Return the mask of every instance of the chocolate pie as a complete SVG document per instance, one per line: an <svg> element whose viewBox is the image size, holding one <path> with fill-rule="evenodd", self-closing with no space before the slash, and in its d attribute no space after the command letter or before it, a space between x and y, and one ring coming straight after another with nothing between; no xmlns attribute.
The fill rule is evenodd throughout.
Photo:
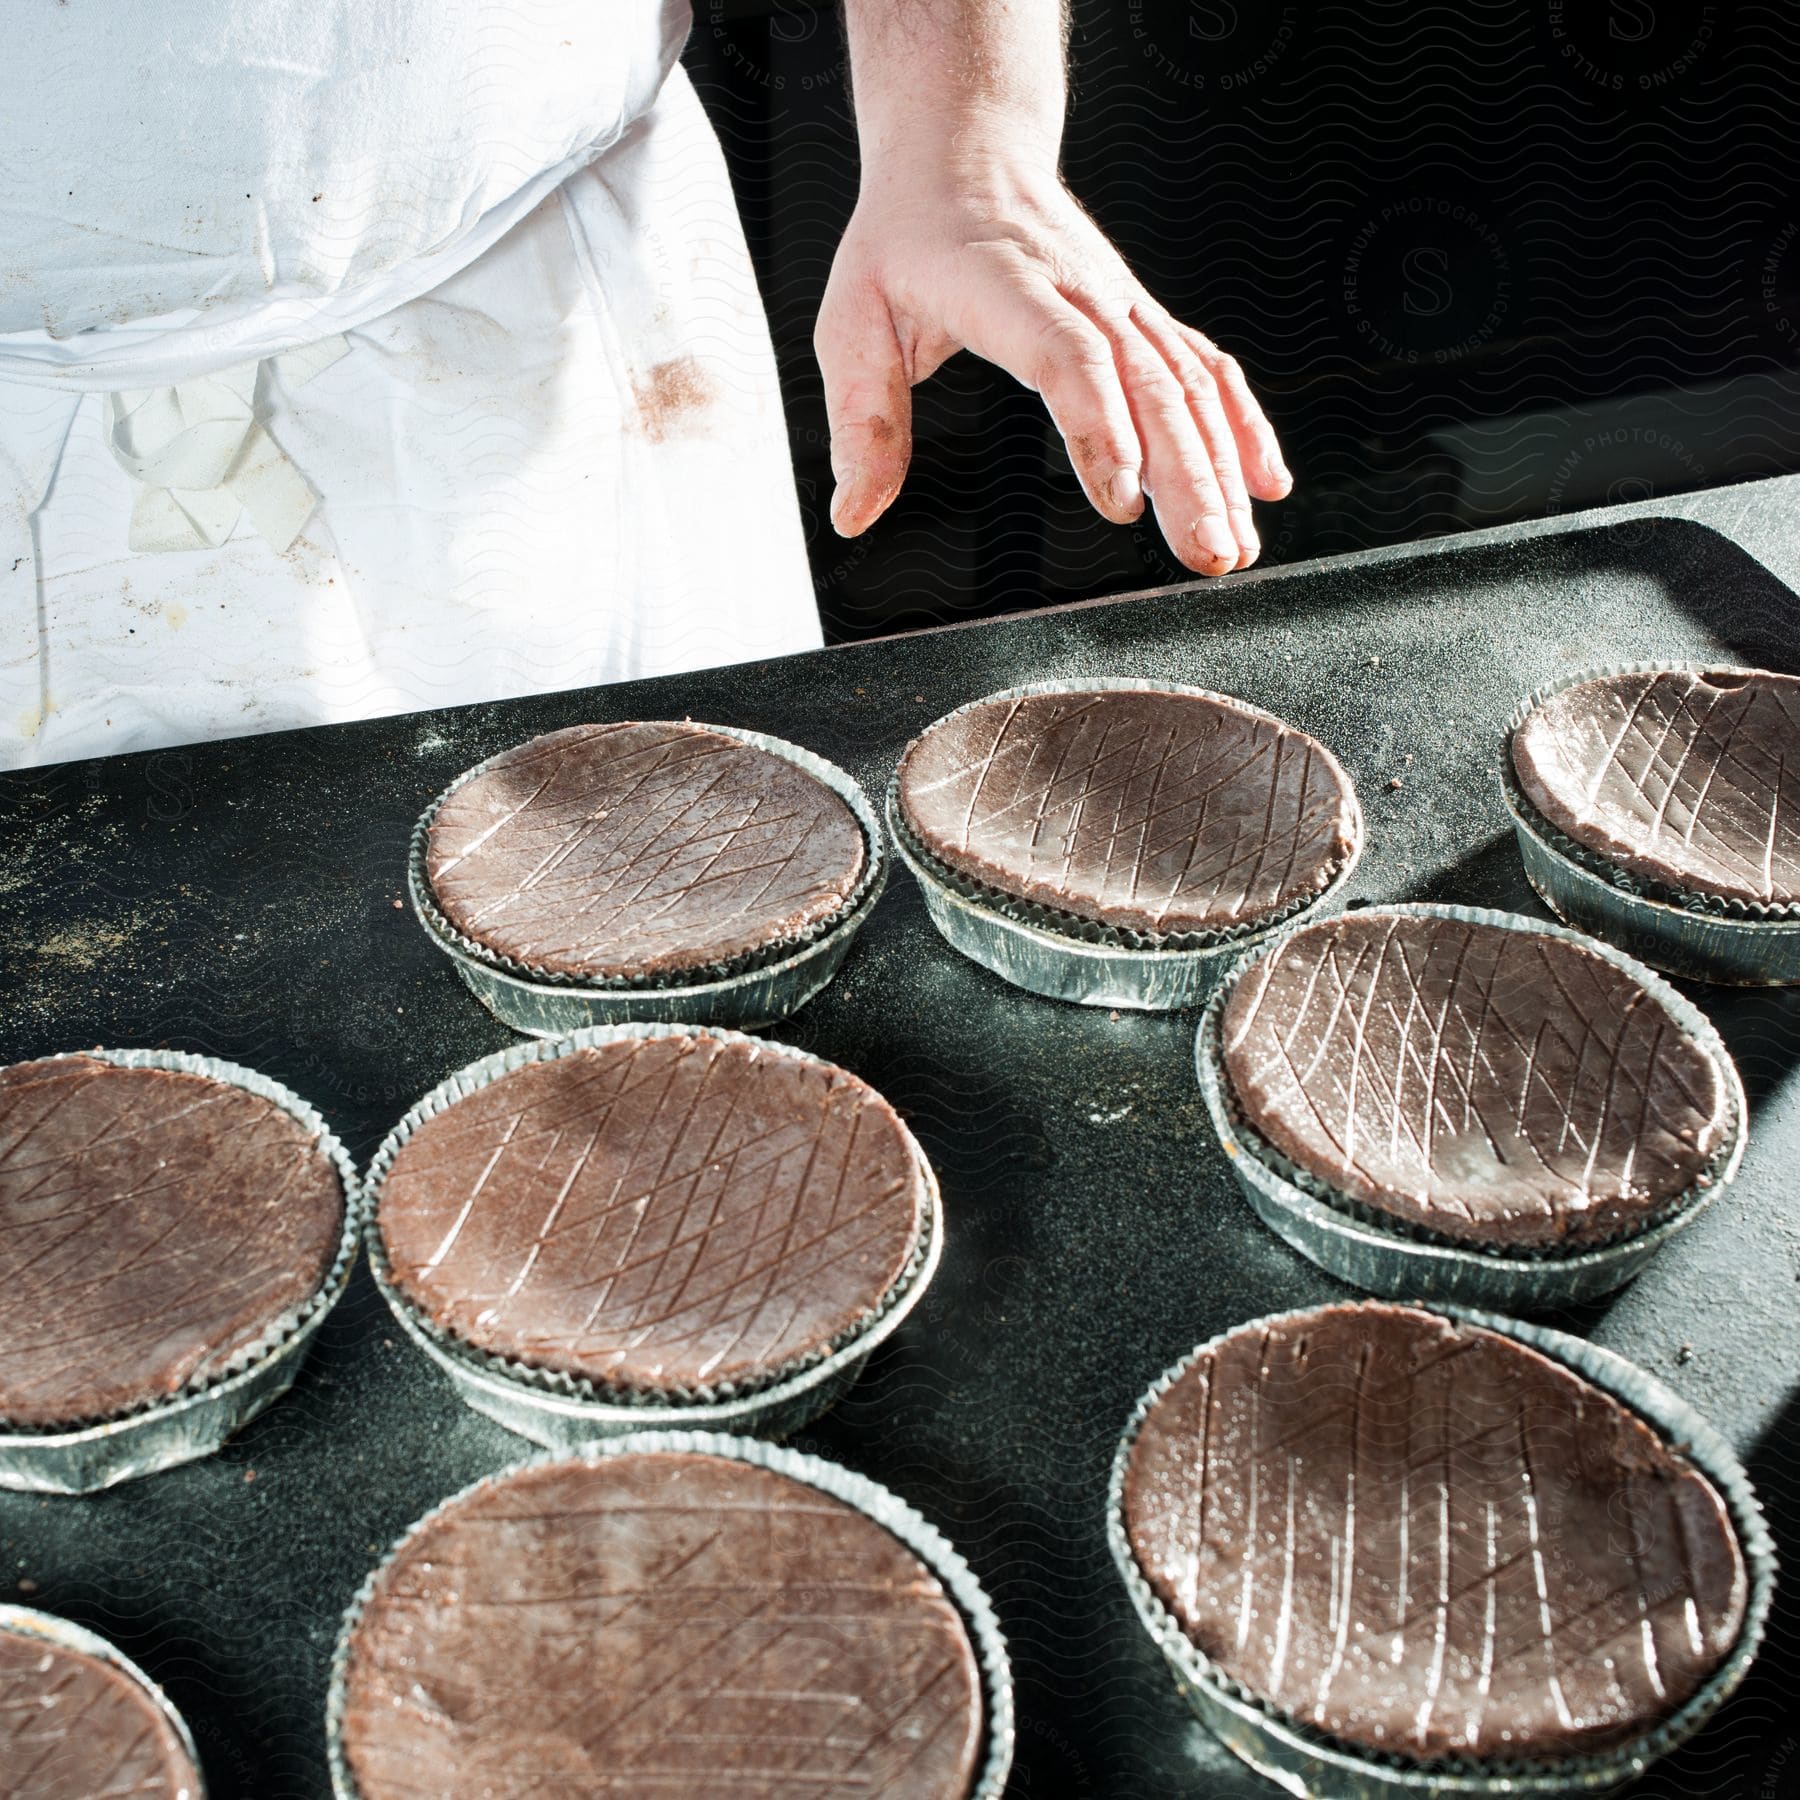
<svg viewBox="0 0 1800 1800"><path fill-rule="evenodd" d="M687 1390L772 1379L817 1358L879 1310L911 1264L927 1218L927 1179L910 1136L884 1099L851 1074L757 1041L673 1032L621 1038L519 1066L420 1122L398 1149L380 1185L377 1220L393 1286L438 1329L477 1351L621 1390Z"/></svg>
<svg viewBox="0 0 1800 1800"><path fill-rule="evenodd" d="M1158 937L1207 935L1272 921L1320 893L1356 854L1359 823L1351 782L1323 744L1266 713L1218 694L1131 689L1096 689L991 698L947 714L908 746L898 769L901 822L922 850L948 871L999 895L1110 928Z"/></svg>
<svg viewBox="0 0 1800 1800"><path fill-rule="evenodd" d="M1150 1588L1216 1672L1277 1714L1352 1746L1413 1760L1558 1758L1623 1746L1671 1716L1700 1690L1732 1650L1747 1616L1747 1569L1727 1506L1709 1479L1626 1406L1559 1363L1500 1333L1408 1307L1369 1303L1328 1307L1237 1330L1198 1357L1151 1406L1129 1452L1121 1506L1131 1553Z"/></svg>
<svg viewBox="0 0 1800 1800"><path fill-rule="evenodd" d="M10 1800L94 1800L98 1796L142 1796L146 1800L197 1800L201 1781L180 1736L151 1693L127 1671L101 1658L0 1624L0 1779Z"/></svg>
<svg viewBox="0 0 1800 1800"><path fill-rule="evenodd" d="M1800 678L1758 671L1709 670L1603 676L1562 689L1538 705L1512 734L1511 759L1519 788L1544 820L1577 845L1653 888L1741 903L1785 906L1800 901Z"/></svg>
<svg viewBox="0 0 1800 1800"><path fill-rule="evenodd" d="M533 970L588 979L644 979L708 970L801 941L847 909L870 862L862 828L845 800L791 760L700 724L632 722L578 726L546 734L502 754L449 794L437 809L427 834L426 872L433 899L447 921L469 940Z"/></svg>
<svg viewBox="0 0 1800 1800"><path fill-rule="evenodd" d="M1617 1239L1658 1219L1706 1181L1733 1121L1726 1080L1717 1060L1632 976L1579 943L1534 929L1372 909L1301 925L1244 973L1225 1005L1219 1026L1223 1070L1233 1109L1249 1132L1335 1195L1444 1239L1494 1248L1573 1249Z"/></svg>
<svg viewBox="0 0 1800 1800"><path fill-rule="evenodd" d="M533 1464L474 1489L416 1527L381 1573L350 1635L342 1726L343 1752L362 1800L412 1800L428 1770L430 1792L504 1799L604 1792L624 1800L792 1800L798 1795L865 1794L888 1800L959 1800L969 1792L984 1729L978 1664L964 1622L929 1568L883 1526L845 1502L791 1477L713 1454L627 1451L606 1458Z"/></svg>
<svg viewBox="0 0 1800 1800"><path fill-rule="evenodd" d="M338 1171L312 1132L274 1102L227 1081L166 1069L122 1067L96 1057L72 1055L0 1068L0 1387L0 1426L40 1431L114 1417L205 1383L313 1298L334 1263L343 1231L346 1199Z"/></svg>

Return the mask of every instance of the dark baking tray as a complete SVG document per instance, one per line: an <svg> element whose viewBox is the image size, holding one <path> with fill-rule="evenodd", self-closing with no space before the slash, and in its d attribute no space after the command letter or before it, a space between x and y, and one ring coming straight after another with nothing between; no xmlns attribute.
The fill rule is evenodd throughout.
<svg viewBox="0 0 1800 1800"><path fill-rule="evenodd" d="M167 1044L264 1068L318 1105L362 1160L415 1097L463 1062L508 1042L400 904L407 833L424 804L461 768L536 731L589 718L690 716L773 731L839 760L878 794L906 738L954 704L1026 679L1130 674L1203 683L1272 708L1325 738L1354 774L1368 811L1369 847L1355 892L1535 908L1513 850L1497 783L1498 729L1517 694L1562 671L1606 660L1692 655L1800 668L1800 617L1792 593L1721 535L1684 520L1643 520L1495 546L1436 545L1410 555L1040 614L697 675L74 765L0 780L4 1060L89 1045ZM1100 1521L1106 1470L1129 1406L1167 1362L1234 1321L1342 1292L1255 1222L1221 1163L1190 1072L1191 1016L1110 1016L1017 993L942 946L901 875L835 985L778 1034L866 1075L908 1115L942 1173L950 1250L933 1292L846 1402L802 1441L892 1485L951 1535L989 1587L1013 1646L1022 1711L1015 1794L1190 1797L1273 1794L1192 1724L1115 1588ZM528 1448L465 1409L394 1330L362 1271L294 1391L216 1458L87 1500L0 1495L0 1588L110 1635L160 1679L192 1723L215 1796L326 1796L321 1721L328 1659L342 1609L383 1547L430 1504ZM1754 1110L1750 1151L1739 1185L1629 1291L1569 1322L1650 1367L1736 1440L1797 1568L1800 1302L1800 993L1694 990L1739 1058ZM1789 1800L1800 1793L1800 1632L1788 1597L1757 1675L1714 1728L1641 1785L1644 1794Z"/></svg>

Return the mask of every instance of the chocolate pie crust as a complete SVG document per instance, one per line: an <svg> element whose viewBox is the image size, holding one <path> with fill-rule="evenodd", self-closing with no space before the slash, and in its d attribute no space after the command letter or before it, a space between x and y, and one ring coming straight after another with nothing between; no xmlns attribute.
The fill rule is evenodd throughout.
<svg viewBox="0 0 1800 1800"><path fill-rule="evenodd" d="M152 1695L128 1671L89 1653L0 1625L0 1763L5 1793L15 1800L94 1800L94 1796L141 1796L148 1800L189 1800L200 1793L200 1778L177 1731Z"/></svg>
<svg viewBox="0 0 1800 1800"><path fill-rule="evenodd" d="M1351 782L1323 744L1268 714L1227 697L1199 692L1098 688L991 698L960 709L935 723L909 745L896 772L902 822L924 852L952 873L1011 898L1117 930L1171 938L1213 935L1273 921L1323 891L1356 852L1358 815Z"/></svg>
<svg viewBox="0 0 1800 1800"><path fill-rule="evenodd" d="M689 1393L770 1381L815 1361L883 1308L913 1263L928 1216L928 1182L910 1135L884 1099L849 1073L753 1040L694 1033L626 1036L516 1067L421 1121L398 1147L380 1184L377 1221L392 1286L437 1329L483 1354L584 1380L605 1391Z"/></svg>
<svg viewBox="0 0 1800 1800"><path fill-rule="evenodd" d="M1220 1052L1230 1099L1244 1126L1278 1155L1335 1193L1381 1216L1459 1244L1538 1251L1573 1250L1609 1243L1666 1217L1707 1181L1734 1123L1728 1083L1713 1054L1680 1026L1648 990L1612 962L1567 938L1525 928L1371 909L1299 926L1243 974L1220 1016Z"/></svg>
<svg viewBox="0 0 1800 1800"><path fill-rule="evenodd" d="M1576 846L1670 896L1698 895L1748 906L1788 907L1800 902L1800 678L1763 671L1716 669L1610 674L1575 683L1545 698L1513 731L1509 755L1520 791L1547 823Z"/></svg>
<svg viewBox="0 0 1800 1800"><path fill-rule="evenodd" d="M442 799L426 833L425 872L433 900L447 922L468 941L533 971L571 978L640 980L711 971L797 943L824 928L850 905L870 865L863 828L845 800L795 762L720 731L685 721L580 725L540 736L496 757Z"/></svg>
<svg viewBox="0 0 1800 1800"><path fill-rule="evenodd" d="M962 1618L927 1565L876 1520L802 1481L734 1459L681 1451L630 1451L592 1460L535 1464L479 1487L417 1526L376 1579L349 1638L342 1727L344 1754L363 1800L401 1800L419 1793L419 1770L430 1769L432 1790L516 1800L553 1790L661 1800L790 1800L797 1794L866 1793L890 1800L960 1800L969 1793L984 1734L979 1665Z"/></svg>
<svg viewBox="0 0 1800 1800"><path fill-rule="evenodd" d="M130 1067L80 1054L0 1067L0 1343L0 1422L13 1429L44 1430L115 1417L213 1380L285 1317L299 1313L318 1291L339 1253L346 1200L338 1171L314 1134L276 1103L227 1081L175 1070Z"/></svg>
<svg viewBox="0 0 1800 1800"><path fill-rule="evenodd" d="M1351 1745L1412 1761L1557 1759L1626 1745L1680 1710L1730 1654L1747 1616L1747 1569L1725 1501L1707 1478L1627 1407L1563 1365L1497 1332L1410 1307L1370 1303L1326 1307L1239 1330L1202 1353L1150 1407L1128 1455L1121 1505L1131 1551L1150 1588L1215 1670L1274 1712Z"/></svg>

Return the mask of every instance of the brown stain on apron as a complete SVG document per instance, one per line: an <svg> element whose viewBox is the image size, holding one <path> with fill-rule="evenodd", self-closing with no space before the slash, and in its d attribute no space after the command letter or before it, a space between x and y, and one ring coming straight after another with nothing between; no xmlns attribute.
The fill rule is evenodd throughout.
<svg viewBox="0 0 1800 1800"><path fill-rule="evenodd" d="M696 417L710 406L714 397L713 380L694 356L686 355L655 364L641 377L633 377L632 389L640 431L655 443L696 425Z"/></svg>

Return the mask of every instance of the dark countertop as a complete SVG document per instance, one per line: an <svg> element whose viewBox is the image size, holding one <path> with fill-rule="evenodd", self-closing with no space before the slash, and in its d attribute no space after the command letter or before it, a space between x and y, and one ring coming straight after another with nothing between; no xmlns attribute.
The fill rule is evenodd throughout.
<svg viewBox="0 0 1800 1800"><path fill-rule="evenodd" d="M511 1035L477 1006L401 904L405 839L420 809L461 768L534 732L585 718L684 715L778 732L841 762L878 795L908 735L953 705L1022 679L1129 674L1201 682L1269 707L1325 738L1352 772L1367 808L1370 846L1353 893L1536 908L1514 854L1496 779L1499 727L1516 694L1559 672L1611 659L1683 653L1800 666L1800 477L826 652L764 665L0 776L1 1060L94 1044L167 1044L259 1066L317 1104L361 1161L420 1092ZM878 1085L911 1120L943 1178L949 1251L933 1291L840 1408L800 1440L890 1483L951 1536L987 1583L1013 1644L1021 1707L1017 1794L1200 1797L1273 1794L1193 1724L1118 1593L1100 1530L1104 1479L1124 1418L1149 1380L1197 1342L1243 1319L1343 1292L1257 1224L1216 1151L1190 1070L1192 1014L1109 1016L1016 992L942 946L900 873L835 985L773 1034L845 1064ZM213 1459L85 1500L0 1495L0 1591L110 1634L161 1679L194 1725L216 1799L325 1796L321 1723L326 1668L342 1609L381 1550L430 1504L531 1448L463 1408L394 1328L362 1271L292 1393ZM1623 1295L1563 1322L1640 1361L1706 1413L1738 1444L1788 1546L1800 1541L1800 1197L1800 993L1692 989L1737 1055L1752 1100L1751 1146L1739 1184ZM1659 1797L1800 1795L1800 1745L1784 1704L1800 1669L1796 1608L1781 1601L1765 1661L1723 1720L1637 1790Z"/></svg>

